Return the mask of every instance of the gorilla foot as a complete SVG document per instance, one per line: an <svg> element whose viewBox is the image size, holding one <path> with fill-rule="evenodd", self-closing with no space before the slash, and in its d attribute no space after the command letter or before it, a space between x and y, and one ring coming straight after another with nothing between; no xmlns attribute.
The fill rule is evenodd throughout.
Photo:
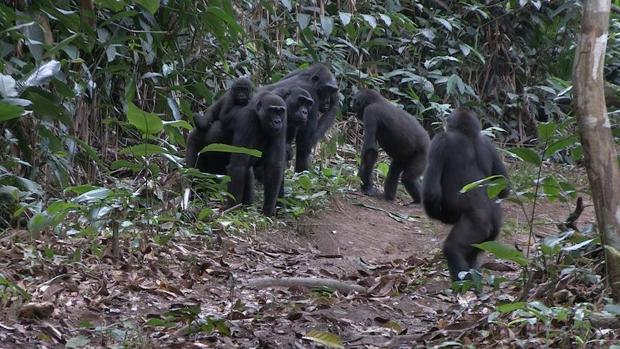
<svg viewBox="0 0 620 349"><path fill-rule="evenodd" d="M379 196L382 194L376 187L372 186L370 187L362 187L362 193L368 196L375 197L375 196Z"/></svg>

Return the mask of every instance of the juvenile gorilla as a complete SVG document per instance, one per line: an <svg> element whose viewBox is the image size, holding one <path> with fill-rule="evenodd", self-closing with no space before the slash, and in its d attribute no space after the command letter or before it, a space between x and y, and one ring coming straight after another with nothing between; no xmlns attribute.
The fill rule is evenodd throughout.
<svg viewBox="0 0 620 349"><path fill-rule="evenodd" d="M240 201L244 204L252 204L254 197L253 179L254 181L253 167L261 166L264 173L264 196L263 213L268 216L274 215L276 202L283 179L285 165L287 114L285 101L275 94L268 92L262 92L254 97L248 106L241 109L235 119L231 144L236 146L262 150L262 156L259 160L246 154L232 153L226 168L228 174L231 178L229 185L229 191L233 197L232 204Z"/></svg>
<svg viewBox="0 0 620 349"><path fill-rule="evenodd" d="M356 117L364 123L364 137L361 156L361 165L359 171L359 175L362 181L362 191L368 195L376 195L377 191L372 182L372 172L378 156L378 143L392 159L384 187L384 197L388 200L394 200L396 194L399 177L415 203L419 203L421 198L418 180L425 168L427 152L430 141L428 134L414 117L390 103L376 91L362 88L353 98L353 110L356 114Z"/></svg>
<svg viewBox="0 0 620 349"><path fill-rule="evenodd" d="M459 272L468 271L476 266L476 260L480 250L470 245L495 239L499 233L502 221L501 206L488 196L485 189L481 187L464 193L459 192L465 185L493 175L501 175L508 178L506 170L495 148L488 138L481 134L481 129L478 119L471 111L457 108L448 119L446 132L438 134L432 140L428 156L429 163L424 175L423 190L423 203L425 210L430 217L454 225L444 244L443 249L452 279L457 281ZM498 196L502 199L508 195L510 189L506 188Z"/></svg>
<svg viewBox="0 0 620 349"><path fill-rule="evenodd" d="M224 129L228 129L234 117L239 110L247 105L252 97L254 90L254 86L250 79L245 77L242 77L235 80L229 90L215 102L207 108L204 117L196 119L195 120L196 127L203 130L207 130L216 120L221 120Z"/></svg>
<svg viewBox="0 0 620 349"><path fill-rule="evenodd" d="M283 90L291 90L297 87L301 88L309 92L314 102L308 114L308 119L305 127L299 128L295 137L296 147L295 172L300 172L310 168L312 150L323 136L335 120L339 105L338 96L338 85L336 79L327 66L317 63L305 69L298 70L290 73L281 80L273 84L265 86L261 89L268 91Z"/></svg>
<svg viewBox="0 0 620 349"><path fill-rule="evenodd" d="M225 153L211 154L198 154L206 145L216 143L230 143L234 124L234 118L242 107L247 106L253 94L254 87L251 81L247 78L238 78L232 85L230 90L228 91L206 110L205 115L195 115L194 120L196 127L188 136L186 154L186 165L192 167L198 168L201 172L216 173L221 173L225 172L225 165L228 161L229 155Z"/></svg>

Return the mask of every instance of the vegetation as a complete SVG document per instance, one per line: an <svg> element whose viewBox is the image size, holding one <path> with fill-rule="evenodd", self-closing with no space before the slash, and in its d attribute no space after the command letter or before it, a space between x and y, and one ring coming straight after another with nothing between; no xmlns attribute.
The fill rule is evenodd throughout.
<svg viewBox="0 0 620 349"><path fill-rule="evenodd" d="M499 0L442 1L305 1L15 0L0 2L0 315L0 342L8 346L125 347L201 346L276 347L310 346L345 347L410 346L601 347L617 343L620 309L608 287L605 262L584 170L583 147L577 131L572 69L582 17L582 1ZM360 201L356 208L384 216L408 237L413 227L430 227L424 240L415 240L422 250L380 261L363 256L312 250L315 241L283 246L276 240L304 234L304 227L325 224L314 216L345 209L358 190L357 167L363 127L350 114L350 99L359 87L373 87L413 115L432 133L439 130L446 115L456 106L467 106L479 115L486 131L502 149L512 177L503 241L479 246L497 258L495 263L467 281L450 285L439 250L426 254L421 247L432 244L437 223L421 217L423 211ZM225 207L227 177L201 173L184 165L185 136L192 127L192 114L209 106L238 76L249 75L258 86L274 82L287 73L315 62L328 62L340 85L341 115L315 153L313 171L286 175L286 205L275 219L263 217L255 208ZM313 289L312 293L247 291L246 280L260 276L301 276L354 280L371 294L350 296L333 289ZM613 0L604 69L608 119L617 145L620 100L620 1ZM492 197L507 183L487 179L469 187L486 186ZM361 262L353 267L319 262L353 256ZM338 237L339 225L312 232ZM384 178L388 167L383 161L376 172ZM339 320L345 312L351 321Z"/></svg>

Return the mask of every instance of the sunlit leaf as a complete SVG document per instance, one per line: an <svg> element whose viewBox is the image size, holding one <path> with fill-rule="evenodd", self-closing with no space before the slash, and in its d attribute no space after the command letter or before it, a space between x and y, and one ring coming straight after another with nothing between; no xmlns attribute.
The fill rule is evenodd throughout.
<svg viewBox="0 0 620 349"><path fill-rule="evenodd" d="M0 122L2 122L13 119L19 118L24 112L24 108L20 107L21 106L12 105L1 102L0 103Z"/></svg>
<svg viewBox="0 0 620 349"><path fill-rule="evenodd" d="M368 23L371 28L376 28L377 24L376 18L373 16L364 14L362 16L367 23Z"/></svg>
<svg viewBox="0 0 620 349"><path fill-rule="evenodd" d="M331 17L322 15L320 18L321 24L322 29L323 27L324 34L328 37L329 37L333 30L334 21Z"/></svg>
<svg viewBox="0 0 620 349"><path fill-rule="evenodd" d="M527 162L537 165L539 165L541 162L539 155L534 151L532 149L526 148L512 148L508 150L507 151L507 152L520 159Z"/></svg>
<svg viewBox="0 0 620 349"><path fill-rule="evenodd" d="M40 86L48 82L57 75L60 71L61 65L59 61L51 60L38 68L32 73L22 82L22 86L27 87Z"/></svg>
<svg viewBox="0 0 620 349"><path fill-rule="evenodd" d="M5 98L18 96L18 93L16 89L16 81L11 77L13 76L0 74L0 97Z"/></svg>
<svg viewBox="0 0 620 349"><path fill-rule="evenodd" d="M348 25L351 21L352 15L351 13L341 12L339 12L339 16L341 21L344 26Z"/></svg>
<svg viewBox="0 0 620 349"><path fill-rule="evenodd" d="M153 113L148 113L143 111L133 104L130 101L127 105L127 118L130 123L144 134L156 134L160 132L163 128L163 122L158 116Z"/></svg>
<svg viewBox="0 0 620 349"><path fill-rule="evenodd" d="M225 144L216 143L205 146L199 153L210 152L218 152L233 153L237 153L244 154L260 158L262 156L262 152L258 150L248 148L229 145Z"/></svg>
<svg viewBox="0 0 620 349"><path fill-rule="evenodd" d="M152 14L154 15L157 11L160 5L160 0L134 0L135 2L136 3L142 6L146 9Z"/></svg>
<svg viewBox="0 0 620 349"><path fill-rule="evenodd" d="M326 346L330 348L340 349L344 349L343 343L339 336L329 332L325 332L313 330L307 332L303 338Z"/></svg>
<svg viewBox="0 0 620 349"><path fill-rule="evenodd" d="M528 262L521 252L515 249L514 247L494 241L489 241L479 244L472 244L472 246L479 248L488 252L494 255L500 259L514 262L521 266L526 266Z"/></svg>

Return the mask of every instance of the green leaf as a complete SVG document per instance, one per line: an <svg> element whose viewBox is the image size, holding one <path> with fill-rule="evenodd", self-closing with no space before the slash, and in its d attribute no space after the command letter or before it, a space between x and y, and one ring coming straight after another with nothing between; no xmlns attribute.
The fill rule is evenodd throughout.
<svg viewBox="0 0 620 349"><path fill-rule="evenodd" d="M24 108L21 107L0 102L0 122L8 121L9 120L19 118L24 112Z"/></svg>
<svg viewBox="0 0 620 349"><path fill-rule="evenodd" d="M506 179L501 175L494 175L487 177L474 182L468 184L463 187L460 191L460 193L465 193L474 189L487 185L491 185L501 187L497 193L498 193L506 187L507 183ZM494 196L489 196L494 198L497 194Z"/></svg>
<svg viewBox="0 0 620 349"><path fill-rule="evenodd" d="M367 23L369 24L372 29L376 28L377 24L376 18L370 15L362 15L362 16Z"/></svg>
<svg viewBox="0 0 620 349"><path fill-rule="evenodd" d="M557 198L561 191L561 189L560 185L555 178L556 177L546 177L542 182L542 187L543 191L548 198L552 200Z"/></svg>
<svg viewBox="0 0 620 349"><path fill-rule="evenodd" d="M177 128L183 128L188 130L192 130L192 127L187 121L183 120L176 120L174 121L163 121L163 125L170 126Z"/></svg>
<svg viewBox="0 0 620 349"><path fill-rule="evenodd" d="M160 1L158 0L134 0L134 2L140 5L146 9L152 14L154 15L157 11L160 5Z"/></svg>
<svg viewBox="0 0 620 349"><path fill-rule="evenodd" d="M29 220L27 225L30 232L34 234L40 232L47 227L50 221L49 217L44 213L37 213Z"/></svg>
<svg viewBox="0 0 620 349"><path fill-rule="evenodd" d="M539 156L536 152L531 149L527 148L512 148L506 151L510 152L509 153L518 158L522 160L536 165L540 165L541 161Z"/></svg>
<svg viewBox="0 0 620 349"><path fill-rule="evenodd" d="M96 3L98 7L105 8L112 10L114 12L118 12L122 11L125 7L126 4L124 0L95 0L95 4Z"/></svg>
<svg viewBox="0 0 620 349"><path fill-rule="evenodd" d="M218 152L235 153L244 154L260 158L262 156L262 152L258 150L254 149L247 148L218 143L214 143L207 146L202 149L199 153L210 152Z"/></svg>
<svg viewBox="0 0 620 349"><path fill-rule="evenodd" d="M339 16L343 26L347 26L351 21L352 15L351 13L341 12L339 12Z"/></svg>
<svg viewBox="0 0 620 349"><path fill-rule="evenodd" d="M201 210L198 216L198 220L204 220L207 218L212 216L214 212L213 209L209 208L205 208Z"/></svg>
<svg viewBox="0 0 620 349"><path fill-rule="evenodd" d="M142 169L142 165L141 165L137 163L126 160L117 160L113 162L109 167L113 170L123 169L127 169L135 173L136 172L140 171Z"/></svg>
<svg viewBox="0 0 620 349"><path fill-rule="evenodd" d="M324 332L313 330L307 332L303 338L326 346L330 348L343 349L345 348L340 337L332 333L328 332Z"/></svg>
<svg viewBox="0 0 620 349"><path fill-rule="evenodd" d="M556 129L557 129L557 125L555 122L551 121L549 122L543 123L539 123L538 126L538 137L544 142L549 142L553 136Z"/></svg>
<svg viewBox="0 0 620 349"><path fill-rule="evenodd" d="M452 74L448 79L446 87L446 94L448 95L452 94L452 92L454 89L454 87L459 79L458 75L454 74Z"/></svg>
<svg viewBox="0 0 620 349"><path fill-rule="evenodd" d="M555 142L548 146L544 153L544 157L548 157L554 154L559 151L564 150L578 143L579 139L577 135L571 135L567 137L559 140Z"/></svg>
<svg viewBox="0 0 620 349"><path fill-rule="evenodd" d="M143 134L149 134L153 135L159 133L163 128L163 122L158 116L153 113L148 113L143 111L136 106L130 101L127 106L127 118L130 123L139 130Z"/></svg>
<svg viewBox="0 0 620 349"><path fill-rule="evenodd" d="M525 302L517 302L513 303L508 303L500 305L497 306L496 309L498 312L503 313L503 314L512 312L516 310L523 310L527 308L527 303Z"/></svg>
<svg viewBox="0 0 620 349"><path fill-rule="evenodd" d="M496 256L497 258L514 262L521 266L526 266L528 262L521 252L515 249L514 247L500 243L496 241L489 241L479 244L472 244L472 246L479 248L488 252Z"/></svg>
<svg viewBox="0 0 620 349"><path fill-rule="evenodd" d="M63 191L66 193L74 193L79 195L95 189L100 188L101 187L90 185L91 184L87 184L83 185L68 187Z"/></svg>
<svg viewBox="0 0 620 349"><path fill-rule="evenodd" d="M162 147L157 145L146 143L136 145L125 148L120 151L121 154L130 154L134 156L142 156L147 157L147 156L167 154L169 153Z"/></svg>
<svg viewBox="0 0 620 349"><path fill-rule="evenodd" d="M85 203L89 203L96 202L100 201L109 197L112 192L106 188L101 187L89 191L80 195L73 200L74 202Z"/></svg>

